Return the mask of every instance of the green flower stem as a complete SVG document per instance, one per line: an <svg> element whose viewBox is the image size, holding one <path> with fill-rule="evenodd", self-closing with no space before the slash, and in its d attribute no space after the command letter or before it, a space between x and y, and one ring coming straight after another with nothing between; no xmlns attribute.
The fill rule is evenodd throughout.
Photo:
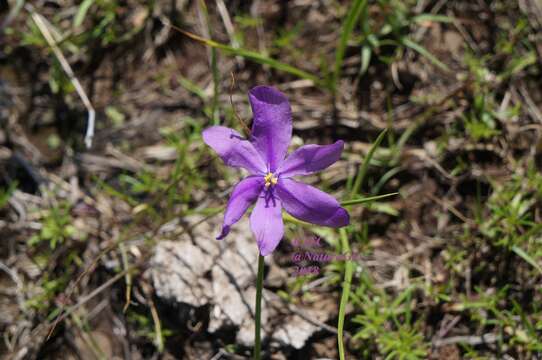
<svg viewBox="0 0 542 360"><path fill-rule="evenodd" d="M338 344L339 356L340 360L345 360L343 334L345 315L346 307L348 303L349 298L354 265L351 260L347 260L345 266L345 272L343 284L343 290L341 295L339 311L338 328L338 334L337 338ZM350 253L350 248L346 231L343 227L340 230L341 245L343 253Z"/></svg>
<svg viewBox="0 0 542 360"><path fill-rule="evenodd" d="M257 285L256 297L255 312L255 341L253 359L256 360L261 360L261 304L263 284L264 262L264 257L261 255L259 255L258 262Z"/></svg>

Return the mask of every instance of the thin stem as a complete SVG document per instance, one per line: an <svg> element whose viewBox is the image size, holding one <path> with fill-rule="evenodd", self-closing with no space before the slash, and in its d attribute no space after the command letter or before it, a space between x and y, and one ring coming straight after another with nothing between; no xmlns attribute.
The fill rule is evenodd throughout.
<svg viewBox="0 0 542 360"><path fill-rule="evenodd" d="M343 284L343 290L341 295L339 311L339 316L337 330L338 328L338 335L337 339L338 343L339 356L340 360L344 360L345 358L343 337L343 333L345 316L346 306L347 306L349 297L354 265L351 260L347 260L345 266L345 272ZM345 253L350 253L350 247L348 241L348 237L345 229L341 227L340 233L342 252Z"/></svg>
<svg viewBox="0 0 542 360"><path fill-rule="evenodd" d="M259 255L258 262L257 285L256 299L255 310L255 341L254 352L253 356L254 360L261 360L261 304L263 283L264 263L264 257L261 255Z"/></svg>

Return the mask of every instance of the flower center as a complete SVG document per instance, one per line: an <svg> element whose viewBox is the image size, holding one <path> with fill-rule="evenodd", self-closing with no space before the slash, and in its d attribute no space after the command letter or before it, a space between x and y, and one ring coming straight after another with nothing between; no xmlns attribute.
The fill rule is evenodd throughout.
<svg viewBox="0 0 542 360"><path fill-rule="evenodd" d="M265 181L265 187L266 189L277 184L278 180L278 178L274 176L275 175L270 172L264 177Z"/></svg>

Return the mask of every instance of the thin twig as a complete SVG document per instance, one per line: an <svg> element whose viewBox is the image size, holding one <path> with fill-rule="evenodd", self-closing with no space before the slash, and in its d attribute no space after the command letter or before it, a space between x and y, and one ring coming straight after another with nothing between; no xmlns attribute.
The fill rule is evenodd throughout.
<svg viewBox="0 0 542 360"><path fill-rule="evenodd" d="M475 222L464 215L456 208L451 204L448 202L444 200L442 200L437 197L433 195L428 193L426 196L443 207L449 211L465 223L471 226L475 226Z"/></svg>
<svg viewBox="0 0 542 360"><path fill-rule="evenodd" d="M80 300L74 305L65 310L63 314L62 313L57 317L52 325L46 338L49 339L57 325L73 312L96 296L122 278L128 273L135 270L143 262L139 262L141 263L132 266L118 273L113 277L104 283L87 295L80 298Z"/></svg>
<svg viewBox="0 0 542 360"><path fill-rule="evenodd" d="M32 18L45 39L60 63L64 71L68 76L75 89L87 110L88 114L88 119L86 132L84 141L88 149L92 146L92 140L94 135L95 117L95 111L79 80L76 77L71 67L58 46L57 42L48 27L44 18L29 7Z"/></svg>
<svg viewBox="0 0 542 360"><path fill-rule="evenodd" d="M232 94L235 87L235 78L233 72L231 72L231 78L232 80L230 88L229 96L231 105L235 116L240 123L248 138L250 135L250 130L246 124L242 119L237 112L235 107L233 103Z"/></svg>
<svg viewBox="0 0 542 360"><path fill-rule="evenodd" d="M161 353L164 347L164 343L161 324L157 309L152 298L152 291L149 285L144 282L142 287L148 304L150 308L152 318L154 323L155 335L155 344Z"/></svg>
<svg viewBox="0 0 542 360"><path fill-rule="evenodd" d="M132 285L132 278L130 272L126 272L126 285L125 304L123 308L123 313L127 313L126 312L128 308L131 303ZM123 242L119 243L119 248L121 253L121 257L124 269L128 269L129 265L128 255Z"/></svg>
<svg viewBox="0 0 542 360"><path fill-rule="evenodd" d="M527 106L527 110L528 112L534 120L539 122L542 123L542 113L533 100L526 88L523 85L518 88L520 94L524 99Z"/></svg>
<svg viewBox="0 0 542 360"><path fill-rule="evenodd" d="M17 286L19 288L23 288L22 283L16 272L11 269L1 261L0 262L0 270L2 270L7 274L9 275L12 280Z"/></svg>
<svg viewBox="0 0 542 360"><path fill-rule="evenodd" d="M70 298L78 285L84 277L91 273L103 256L104 256L120 244L127 240L119 237L119 238L115 240L98 254L92 261L90 265L85 269L83 271L62 295L67 298ZM59 315L52 326L46 339L48 339L60 321L64 319L68 314L64 313L65 309L62 305L60 309ZM191 230L195 227L206 221L211 217L217 215L218 211L212 215L205 218L194 224L188 229L184 228L180 235ZM149 238L154 238L158 233L164 224L170 221L172 219L169 219L165 222L157 225L150 233ZM180 176L171 183L161 194L165 194L184 177ZM197 170L201 167L206 165L216 157L214 157L208 161L206 161L190 170L188 170L188 175ZM133 267L129 267L119 274L127 275L129 270L133 269ZM156 202L152 202L150 206L152 207L156 205ZM161 199L162 195L157 197ZM183 175L187 175L186 171ZM179 217L175 214L175 218ZM223 207L219 210L222 211Z"/></svg>

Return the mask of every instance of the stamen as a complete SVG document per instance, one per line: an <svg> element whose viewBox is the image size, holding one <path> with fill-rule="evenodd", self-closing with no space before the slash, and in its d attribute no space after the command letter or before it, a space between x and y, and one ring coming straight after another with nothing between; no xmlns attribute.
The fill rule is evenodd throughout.
<svg viewBox="0 0 542 360"><path fill-rule="evenodd" d="M270 171L264 178L265 182L265 187L266 189L273 185L276 185L278 181L278 178L274 176Z"/></svg>

